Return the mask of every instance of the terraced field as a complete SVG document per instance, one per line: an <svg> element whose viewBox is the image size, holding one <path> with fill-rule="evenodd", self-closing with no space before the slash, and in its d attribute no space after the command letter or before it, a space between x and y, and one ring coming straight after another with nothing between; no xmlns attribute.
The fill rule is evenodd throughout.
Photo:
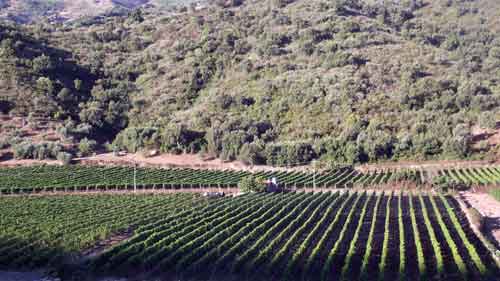
<svg viewBox="0 0 500 281"><path fill-rule="evenodd" d="M450 178L457 182L459 182L471 185L479 185L496 184L500 184L500 167L485 167L483 168L468 168L456 169L440 170L439 174Z"/></svg>
<svg viewBox="0 0 500 281"><path fill-rule="evenodd" d="M84 249L116 232L133 229L133 235L120 243L108 248L86 263L88 270L100 274L142 275L148 277L160 277L165 280L288 280L496 280L500 272L486 249L470 228L456 201L452 197L422 194L393 194L338 192L311 193L294 192L282 194L252 194L208 200L191 194L161 195L24 196L0 197L0 265L7 268L61 265L69 256L77 260Z"/></svg>
<svg viewBox="0 0 500 281"><path fill-rule="evenodd" d="M237 187L239 181L244 177L252 174L247 171L176 169L164 169L138 168L134 173L134 168L125 167L55 166L36 166L32 167L4 168L0 170L0 192L5 193L34 192L42 191L87 190L98 190L117 189L121 190L132 189L136 186L140 189L170 189L216 187L226 188ZM257 172L253 175L267 179L275 176L282 187L292 187L296 188L313 187L315 182L317 187L342 187L355 185L370 185L383 184L389 180L391 173L376 173L364 174L349 168L341 168L339 169L316 173L310 172Z"/></svg>
<svg viewBox="0 0 500 281"><path fill-rule="evenodd" d="M261 171L252 173L248 171L220 170L175 169L144 168L122 167L63 166L35 166L31 167L0 168L0 193L4 194L37 192L46 191L88 191L111 190L152 189L190 189L213 188L235 188L243 177L254 175L263 179L276 178L280 186L285 189L320 188L375 187L389 183L397 183L402 180L412 181L416 184L431 184L434 176L443 176L453 181L470 185L493 185L500 184L500 167L492 167L456 169L446 169L431 173L425 170L385 171L362 173L350 167L346 167L333 170L288 172L284 171Z"/></svg>

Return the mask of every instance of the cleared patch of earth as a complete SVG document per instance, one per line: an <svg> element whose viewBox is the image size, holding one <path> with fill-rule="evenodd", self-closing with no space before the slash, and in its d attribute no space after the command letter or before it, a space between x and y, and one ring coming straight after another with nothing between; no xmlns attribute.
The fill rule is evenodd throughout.
<svg viewBox="0 0 500 281"><path fill-rule="evenodd" d="M107 153L103 154L99 154L93 157L75 159L82 164L115 165L132 165L137 164L141 166L173 167L202 169L218 169L223 170L227 169L232 170L256 170L275 171L298 170L304 170L308 168L307 166L283 167L275 167L263 165L253 166L244 164L243 162L235 161L228 162L220 159L205 159L196 154L181 154L177 155L173 154L163 154L152 157L147 157L140 153L131 154L131 153L121 156L117 156L112 153Z"/></svg>
<svg viewBox="0 0 500 281"><path fill-rule="evenodd" d="M482 141L486 141L490 146L496 146L500 145L500 123L497 123L497 127L494 129L485 129L481 128L478 126L473 126L471 129L471 133L473 137L473 143L476 144Z"/></svg>
<svg viewBox="0 0 500 281"><path fill-rule="evenodd" d="M463 200L482 214L485 219L485 229L486 233L490 238L495 240L497 249L500 249L500 203L490 195L484 192L464 192L460 194Z"/></svg>

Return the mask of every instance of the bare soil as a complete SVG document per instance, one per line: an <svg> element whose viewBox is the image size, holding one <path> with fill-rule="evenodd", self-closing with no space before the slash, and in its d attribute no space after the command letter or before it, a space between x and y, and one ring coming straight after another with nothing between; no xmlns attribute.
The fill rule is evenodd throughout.
<svg viewBox="0 0 500 281"><path fill-rule="evenodd" d="M500 203L492 197L492 196L485 192L463 192L459 195L465 202L480 212L485 219L484 222L484 230L489 237L495 239L497 249L500 249Z"/></svg>
<svg viewBox="0 0 500 281"><path fill-rule="evenodd" d="M295 167L275 167L263 165L254 166L245 164L239 161L233 161L229 162L218 159L205 159L196 154L163 154L152 157L147 157L142 153L127 154L122 156L118 156L111 153L104 153L91 157L76 159L78 161L83 164L106 165L132 165L166 167L175 167L201 169L240 170L246 170L250 171L255 170L276 171L297 170L303 170L307 168L305 166Z"/></svg>
<svg viewBox="0 0 500 281"><path fill-rule="evenodd" d="M472 127L471 131L472 137L473 135L473 140L472 140L474 145L477 144L482 141L487 141L489 146L498 146L500 143L500 123L498 123L496 129L483 129L477 126Z"/></svg>
<svg viewBox="0 0 500 281"><path fill-rule="evenodd" d="M456 215L460 223L467 238L471 243L476 250L478 255L484 263L485 266L492 272L497 272L500 265L498 260L498 256L493 253L494 249L488 247L486 242L483 238L482 234L477 228L470 214L466 209L466 204L463 204L459 199L449 196L449 202L452 208L458 211ZM471 271L471 278L468 280L480 280L482 275L479 271ZM472 259L472 257L469 252L469 258ZM476 269L478 268L473 265L471 266ZM496 278L492 280L499 280ZM494 275L497 277L500 275Z"/></svg>

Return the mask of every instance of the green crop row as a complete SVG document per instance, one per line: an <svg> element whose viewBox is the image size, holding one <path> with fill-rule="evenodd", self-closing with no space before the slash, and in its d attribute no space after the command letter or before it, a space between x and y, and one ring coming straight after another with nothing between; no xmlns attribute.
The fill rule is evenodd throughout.
<svg viewBox="0 0 500 281"><path fill-rule="evenodd" d="M346 191L313 193L302 192L272 193L254 193L233 197L210 199L187 193L168 195L68 195L0 197L0 265L3 269L65 267L63 261L83 257L83 262L75 261L92 273L107 275L171 276L176 279L218 280L223 277L229 280L265 280L314 281L392 279L397 280L427 280L434 277L444 280L489 280L498 274L498 269L486 249L474 235L453 198L430 194L356 193ZM96 247L117 234L125 235L127 238L92 257L84 257Z"/></svg>

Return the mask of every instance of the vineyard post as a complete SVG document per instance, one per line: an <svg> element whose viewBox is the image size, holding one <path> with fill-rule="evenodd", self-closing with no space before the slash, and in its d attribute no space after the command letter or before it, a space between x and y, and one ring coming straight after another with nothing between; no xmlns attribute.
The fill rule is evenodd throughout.
<svg viewBox="0 0 500 281"><path fill-rule="evenodd" d="M315 192L316 186L316 160L313 160L313 193Z"/></svg>

